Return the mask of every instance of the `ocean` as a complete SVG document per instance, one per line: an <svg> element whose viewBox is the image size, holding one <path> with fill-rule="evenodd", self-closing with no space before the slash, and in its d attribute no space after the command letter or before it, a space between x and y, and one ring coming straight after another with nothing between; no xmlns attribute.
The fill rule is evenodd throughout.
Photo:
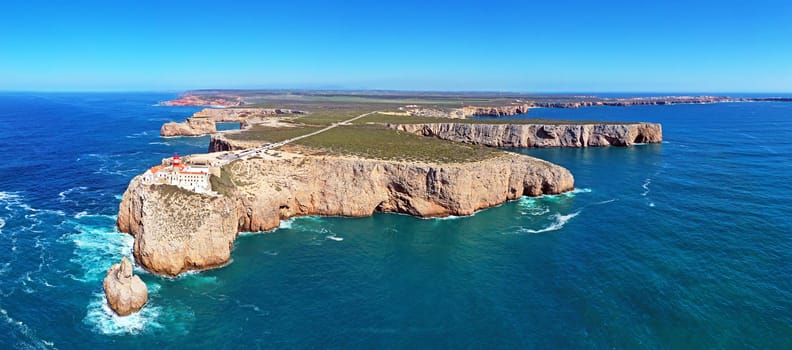
<svg viewBox="0 0 792 350"><path fill-rule="evenodd" d="M563 195L521 199L462 218L425 219L382 213L366 218L294 218L267 234L243 234L236 242L230 265L169 280L135 268L150 290L149 303L139 315L115 317L105 304L101 283L107 268L124 256L131 257L132 238L113 228L120 198L130 179L166 156L206 152L208 137L162 138L157 133L162 122L184 119L200 108L154 106L175 95L151 93L61 94L0 93L0 289L0 348L42 349L239 348L349 348L726 349L791 349L792 341L792 103L730 103L698 105L534 109L525 117L662 122L665 142L628 148L550 149L514 150L565 166L575 174L577 190Z"/></svg>

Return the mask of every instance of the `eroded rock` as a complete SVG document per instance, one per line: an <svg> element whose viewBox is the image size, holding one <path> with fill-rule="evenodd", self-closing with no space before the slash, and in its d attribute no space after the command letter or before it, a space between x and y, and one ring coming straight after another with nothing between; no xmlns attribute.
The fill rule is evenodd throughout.
<svg viewBox="0 0 792 350"><path fill-rule="evenodd" d="M103 286L108 303L111 309L119 315L124 316L131 314L140 310L146 303L148 299L148 291L146 286L139 276L133 275L133 268L131 263L125 256L120 263L112 265L108 271L103 282Z"/></svg>

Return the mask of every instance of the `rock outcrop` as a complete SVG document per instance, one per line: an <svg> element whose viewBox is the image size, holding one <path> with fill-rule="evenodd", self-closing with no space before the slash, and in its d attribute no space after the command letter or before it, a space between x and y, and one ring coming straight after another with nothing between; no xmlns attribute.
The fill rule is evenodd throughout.
<svg viewBox="0 0 792 350"><path fill-rule="evenodd" d="M506 116L510 116L528 113L533 104L525 103L516 103L512 104L499 106L466 106L459 108L444 109L440 108L433 108L417 106L409 106L401 108L411 116L426 117L449 118L455 118L462 119L473 116L493 116L497 117Z"/></svg>
<svg viewBox="0 0 792 350"><path fill-rule="evenodd" d="M140 310L146 303L148 299L148 291L146 286L139 276L134 275L132 265L125 256L120 263L112 265L108 271L103 282L103 286L108 304L113 311L119 315L124 316L131 314Z"/></svg>
<svg viewBox="0 0 792 350"><path fill-rule="evenodd" d="M662 129L660 124L646 123L622 124L581 124L559 125L523 124L485 124L463 123L427 123L425 124L388 124L390 128L415 134L459 142L496 147L526 148L531 147L582 147L605 146L631 146L637 143L656 143L662 141Z"/></svg>
<svg viewBox="0 0 792 350"><path fill-rule="evenodd" d="M222 134L216 134L211 136L208 151L210 153L216 152L231 151L242 150L256 147L261 145L263 142L251 141L244 141L234 140L229 138Z"/></svg>
<svg viewBox="0 0 792 350"><path fill-rule="evenodd" d="M496 117L505 116L510 116L528 113L532 105L530 104L525 103L521 104L516 104L501 106L491 106L487 107L475 106L466 106L462 108L462 113L464 117L475 116L492 116Z"/></svg>
<svg viewBox="0 0 792 350"><path fill-rule="evenodd" d="M206 108L194 114L184 122L180 123L174 122L169 122L162 125L160 132L160 136L198 136L217 133L216 122L238 122L244 127L249 127L257 121L261 122L263 117L280 115L301 114L307 113L299 110L289 109L255 108Z"/></svg>
<svg viewBox="0 0 792 350"><path fill-rule="evenodd" d="M163 125L160 131L160 135L168 137L175 136L198 136L215 133L217 131L215 122L206 118L188 118L184 123L169 122Z"/></svg>
<svg viewBox="0 0 792 350"><path fill-rule="evenodd" d="M194 94L187 92L176 99L168 101L161 102L160 105L167 106L211 106L220 107L241 106L245 104L244 100L241 96L221 95L204 95Z"/></svg>
<svg viewBox="0 0 792 350"><path fill-rule="evenodd" d="M453 164L435 164L367 159L337 156L292 155L279 158L251 158L230 163L223 167L220 175L212 178L212 189L222 194L217 196L202 195L165 185L144 185L138 176L131 182L122 199L117 221L118 230L135 235L134 254L137 263L155 273L172 276L191 270L200 270L219 266L229 261L233 243L239 232L269 230L277 227L282 219L303 215L368 216L375 212L393 212L425 217L439 217L451 215L469 215L480 209L491 207L527 195L557 194L573 189L574 179L567 169L532 157L504 152L492 158L476 162Z"/></svg>

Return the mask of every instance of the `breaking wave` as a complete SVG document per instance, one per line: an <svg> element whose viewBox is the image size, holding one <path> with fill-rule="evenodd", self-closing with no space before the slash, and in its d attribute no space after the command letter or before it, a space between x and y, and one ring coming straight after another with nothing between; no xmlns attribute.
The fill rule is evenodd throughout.
<svg viewBox="0 0 792 350"><path fill-rule="evenodd" d="M522 232L535 234L536 233L541 233L559 230L565 226L565 224L575 217L580 214L580 210L571 214L564 215L558 214L554 214L552 217L554 221L549 225L543 228L536 230L535 229L521 228L520 231Z"/></svg>
<svg viewBox="0 0 792 350"><path fill-rule="evenodd" d="M136 334L156 329L162 329L163 325L157 321L161 313L161 307L151 305L147 305L138 312L127 316L119 316L112 311L107 303L103 293L95 293L87 308L87 314L83 321L83 323L91 327L95 332L107 335Z"/></svg>
<svg viewBox="0 0 792 350"><path fill-rule="evenodd" d="M118 232L113 227L111 222L106 225L97 226L75 223L74 228L76 233L67 234L67 239L72 241L75 247L74 256L69 260L82 267L83 274L82 278L74 278L85 282L92 281L100 281L109 267L123 256L130 258L132 257L132 248L134 241L132 236Z"/></svg>

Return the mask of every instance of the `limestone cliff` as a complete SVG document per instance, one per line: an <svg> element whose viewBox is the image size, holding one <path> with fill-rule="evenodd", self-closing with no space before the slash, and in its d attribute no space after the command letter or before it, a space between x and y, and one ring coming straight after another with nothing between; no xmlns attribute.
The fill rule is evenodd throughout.
<svg viewBox="0 0 792 350"><path fill-rule="evenodd" d="M160 134L162 136L198 136L208 134L212 134L217 131L215 122L209 119L201 118L188 118L185 122L181 123L171 122L166 123L161 127Z"/></svg>
<svg viewBox="0 0 792 350"><path fill-rule="evenodd" d="M630 146L636 143L656 143L662 141L662 129L660 124L645 123L623 124L581 124L559 125L523 124L482 124L460 123L427 123L425 124L388 124L390 128L425 136L435 137L447 140L496 147L512 147L516 148L537 147L581 147L604 146Z"/></svg>
<svg viewBox="0 0 792 350"><path fill-rule="evenodd" d="M462 113L465 117L474 116L509 116L528 113L531 106L531 104L524 103L522 104L517 104L501 106L482 107L478 106L466 106L462 108Z"/></svg>
<svg viewBox="0 0 792 350"><path fill-rule="evenodd" d="M208 151L210 153L216 152L231 151L242 150L256 147L261 145L263 142L253 141L244 141L234 140L229 138L222 134L211 135Z"/></svg>
<svg viewBox="0 0 792 350"><path fill-rule="evenodd" d="M180 123L174 122L168 122L161 127L160 136L197 136L216 133L216 122L239 122L242 126L249 127L254 122L261 122L262 118L269 116L287 115L294 114L305 114L306 112L298 110L288 109L258 108L207 108L195 113L184 122Z"/></svg>
<svg viewBox="0 0 792 350"><path fill-rule="evenodd" d="M501 106L466 106L459 108L446 109L415 106L402 107L409 115L423 117L456 118L463 119L472 116L510 116L528 113L533 104L523 103L517 103Z"/></svg>
<svg viewBox="0 0 792 350"><path fill-rule="evenodd" d="M366 159L336 156L310 156L293 154L277 158L252 158L231 163L223 167L220 177L213 177L212 187L222 195L214 196L200 195L170 186L143 185L138 177L131 182L122 199L117 221L118 230L135 235L134 256L140 265L155 273L173 276L189 270L198 270L219 266L229 261L234 240L241 231L265 231L277 227L282 219L297 216L314 215L367 216L375 212L394 212L426 217L465 215L527 195L557 194L573 189L574 181L570 172L564 168L532 157L504 152L484 161L456 164L434 164Z"/></svg>

